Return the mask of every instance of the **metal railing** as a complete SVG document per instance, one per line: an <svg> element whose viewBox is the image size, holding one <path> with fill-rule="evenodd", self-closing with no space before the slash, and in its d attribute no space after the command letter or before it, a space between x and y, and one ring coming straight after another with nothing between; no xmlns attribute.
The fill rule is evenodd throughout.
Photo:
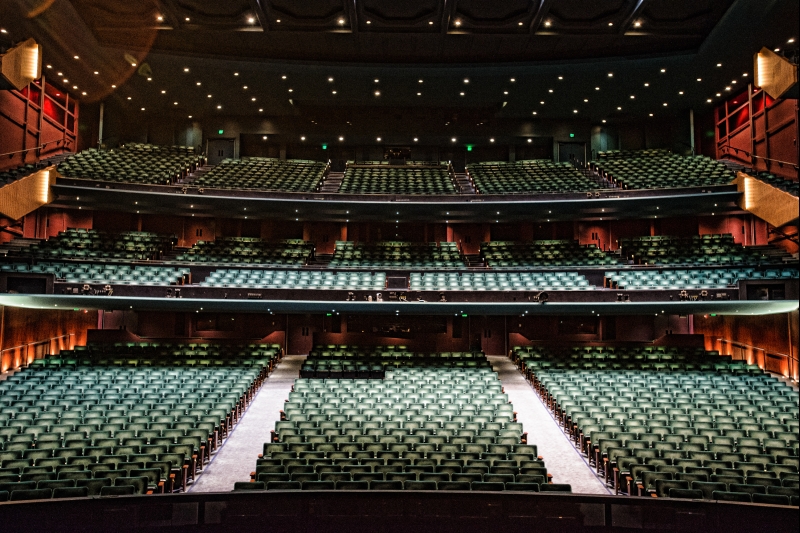
<svg viewBox="0 0 800 533"><path fill-rule="evenodd" d="M751 364L755 364L764 371L775 371L767 369L767 362L768 358L779 359L785 360L787 364L787 374L784 375L792 379L796 379L795 374L797 368L798 360L797 354L791 355L728 339L720 338L716 339L722 349L720 351L722 355L729 355L735 360L745 360ZM752 360L748 355L752 354Z"/></svg>
<svg viewBox="0 0 800 533"><path fill-rule="evenodd" d="M61 350L68 349L73 349L75 342L75 333L70 333L62 335L7 348L0 350L0 362L3 366L2 371L4 373L10 369L18 369L27 366L33 361L51 355L57 355ZM7 353L12 353L12 358L8 363L4 362L5 357Z"/></svg>

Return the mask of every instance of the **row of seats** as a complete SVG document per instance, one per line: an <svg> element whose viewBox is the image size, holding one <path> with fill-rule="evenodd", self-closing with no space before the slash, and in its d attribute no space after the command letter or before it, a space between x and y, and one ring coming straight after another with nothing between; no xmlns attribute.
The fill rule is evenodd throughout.
<svg viewBox="0 0 800 533"><path fill-rule="evenodd" d="M427 167L413 166L361 165L350 164L346 168L338 192L343 193L368 194L456 194L456 189L448 167L444 165Z"/></svg>
<svg viewBox="0 0 800 533"><path fill-rule="evenodd" d="M505 162L489 162L472 164L467 168L479 194L532 194L553 193L586 192L601 188L600 184L588 178L578 169L569 163L557 163L550 160L526 160L513 163Z"/></svg>
<svg viewBox="0 0 800 533"><path fill-rule="evenodd" d="M734 242L732 235L697 235L688 237L672 236L668 235L619 239L621 254L637 264L652 265L687 265L691 266L710 265L734 265L739 266L769 264L780 264L791 257L785 251L769 246L753 246L745 247Z"/></svg>
<svg viewBox="0 0 800 533"><path fill-rule="evenodd" d="M476 352L454 352L434 354L414 354L401 347L363 347L331 345L315 347L303 368L305 372L321 363L373 361L404 364L386 364L385 378L380 380L300 378L296 381L273 432L251 476L252 480L265 483L264 488L315 488L304 483L326 483L327 489L348 489L354 481L367 490L447 490L452 482L467 483L472 490L514 490L517 483L543 486L550 478L535 446L529 444L496 375L483 354ZM297 483L291 486L271 483Z"/></svg>
<svg viewBox="0 0 800 533"><path fill-rule="evenodd" d="M204 164L205 158L195 152L192 147L178 146L161 146L137 143L129 143L116 149L106 150L91 148L69 157L57 166L57 170L64 177L126 183L171 185L180 178L186 176L198 166Z"/></svg>
<svg viewBox="0 0 800 533"><path fill-rule="evenodd" d="M535 346L514 349L512 356L588 460L616 491L636 495L668 495L668 488L688 489L684 484L696 481L798 489L798 439L800 407L796 390L752 366L700 350L658 347L647 350L634 347L610 349L600 347L562 351ZM614 367L610 356L634 355L639 351L636 365ZM682 482L671 487L666 481Z"/></svg>
<svg viewBox="0 0 800 533"><path fill-rule="evenodd" d="M633 270L613 271L605 273L605 285L612 288L627 289L715 289L735 286L740 280L761 279L798 279L798 271L790 269L767 269L763 271L758 271L752 268L732 268L730 269L679 270Z"/></svg>
<svg viewBox="0 0 800 533"><path fill-rule="evenodd" d="M145 232L132 231L119 233L109 233L92 229L71 228L47 239L36 242L27 247L17 249L12 253L16 256L49 259L93 259L116 260L149 260L160 259L164 252L169 251L177 241L177 237Z"/></svg>
<svg viewBox="0 0 800 533"><path fill-rule="evenodd" d="M426 243L415 243L390 241L373 243L356 243L348 241L337 241L330 267L335 268L359 267L364 268L401 268L405 267L422 268L465 268L465 263L456 242Z"/></svg>
<svg viewBox="0 0 800 533"><path fill-rule="evenodd" d="M318 189L326 168L326 163L304 160L282 160L273 158L257 157L248 157L237 160L233 159L225 159L209 171L193 181L193 186L222 189L234 189L264 191L297 192L314 192Z"/></svg>
<svg viewBox="0 0 800 533"><path fill-rule="evenodd" d="M198 241L188 250L179 252L174 256L174 260L180 262L205 263L205 262L220 263L272 264L276 265L297 266L305 265L313 255L314 249L313 243L299 239L288 239L277 241L265 241L257 238L237 237L224 237L211 241Z"/></svg>
<svg viewBox="0 0 800 533"><path fill-rule="evenodd" d="M494 241L482 243L480 253L490 267L495 268L511 268L556 267L564 266L573 267L590 267L594 266L620 264L620 259L601 250L594 245L581 246L577 241L567 240L539 240L530 242L518 242Z"/></svg>
<svg viewBox="0 0 800 533"><path fill-rule="evenodd" d="M442 273L410 273L410 290L422 290L441 291L445 290L488 291L521 290L591 290L595 288L584 276L573 272L562 272L545 271L532 273L526 272L518 273L496 272Z"/></svg>
<svg viewBox="0 0 800 533"><path fill-rule="evenodd" d="M430 481L422 480L418 481L397 479L389 480L380 480L376 479L369 481L341 481L337 480L315 481L274 481L236 482L234 486L234 492L273 490L351 490L355 491L368 490L409 490L479 491L483 492L490 491L541 492L571 492L571 486L567 484L553 484L522 482L491 482L469 481Z"/></svg>
<svg viewBox="0 0 800 533"><path fill-rule="evenodd" d="M209 287L234 287L280 289L368 290L383 290L386 285L386 273L356 272L304 271L270 270L217 270L212 272L198 285Z"/></svg>
<svg viewBox="0 0 800 533"><path fill-rule="evenodd" d="M756 178L796 197L800 195L800 183L796 180L792 180L767 172L757 172L752 176Z"/></svg>
<svg viewBox="0 0 800 533"><path fill-rule="evenodd" d="M32 265L18 263L0 265L0 271L31 274L53 274L57 280L69 283L85 283L127 285L163 285L182 284L189 281L189 269L163 266L148 266L109 264L75 263L53 263L45 262Z"/></svg>
<svg viewBox="0 0 800 533"><path fill-rule="evenodd" d="M611 183L624 189L646 189L724 185L732 182L736 175L722 163L706 156L682 156L661 150L646 150L638 152L602 152L595 161L590 162L590 167Z"/></svg>
<svg viewBox="0 0 800 533"><path fill-rule="evenodd" d="M446 360L451 366L476 367L482 363L482 355L470 352L445 352L423 353L410 351L404 346L388 346L372 347L323 345L316 345L301 367L300 377L305 378L342 378L346 379L363 378L384 379L386 367L410 367L419 368L438 365L440 360ZM357 399L367 405L374 405L374 400L370 400L367 395L359 395ZM419 400L419 396L409 395L408 399ZM383 391L383 387L377 386L376 391Z"/></svg>
<svg viewBox="0 0 800 533"><path fill-rule="evenodd" d="M25 164L21 165L1 171L0 172L0 187L14 182L19 179L34 173L43 168L45 168L45 164L41 163L36 163L34 164Z"/></svg>

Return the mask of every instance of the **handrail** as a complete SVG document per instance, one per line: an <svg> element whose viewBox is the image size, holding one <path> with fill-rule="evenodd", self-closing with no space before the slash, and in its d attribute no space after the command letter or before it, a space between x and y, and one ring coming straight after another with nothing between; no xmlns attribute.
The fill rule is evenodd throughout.
<svg viewBox="0 0 800 533"><path fill-rule="evenodd" d="M76 335L75 333L67 333L67 334L36 341L0 350L0 358L3 353L24 349L26 355L31 347L42 345L52 344L52 342L64 339L70 339ZM24 360L20 366L25 366L30 363ZM48 353L44 355L55 355Z"/></svg>
<svg viewBox="0 0 800 533"><path fill-rule="evenodd" d="M74 141L70 139L58 139L60 140L49 141L38 146L0 154L0 157L9 156L20 153L25 153L42 149L46 147L51 144L59 144L64 143L65 148Z"/></svg>
<svg viewBox="0 0 800 533"><path fill-rule="evenodd" d="M789 162L767 157L756 155L743 149L732 147L729 145L725 145L720 148L723 150L733 150L737 155L742 152L752 158L761 159L768 161L777 163L781 165L787 165L792 166L796 169L800 168L797 163Z"/></svg>
<svg viewBox="0 0 800 533"><path fill-rule="evenodd" d="M740 342L722 338L718 338L715 340L725 343L727 343L733 346L744 348L749 348L757 350L762 351L770 355L774 355L786 358L797 359L797 358L790 355L779 352L768 350L764 348L759 347Z"/></svg>

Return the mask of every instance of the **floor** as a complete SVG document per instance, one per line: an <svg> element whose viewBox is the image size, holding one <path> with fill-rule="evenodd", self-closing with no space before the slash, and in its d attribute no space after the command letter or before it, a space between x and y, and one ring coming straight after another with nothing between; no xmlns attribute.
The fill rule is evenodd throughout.
<svg viewBox="0 0 800 533"><path fill-rule="evenodd" d="M597 476L583 457L567 438L531 386L525 379L507 356L487 356L497 374L517 413L517 420L523 424L523 430L528 433L528 444L537 444L539 455L543 457L548 473L552 474L554 483L566 483L571 485L573 493L610 495L612 493Z"/></svg>
<svg viewBox="0 0 800 533"><path fill-rule="evenodd" d="M299 375L299 370L306 356L285 356L264 383L242 418L195 482L188 488L187 492L227 492L232 490L236 481L249 481L251 472L255 470L256 460L263 450L263 444L269 441L270 433L279 417L294 381Z"/></svg>

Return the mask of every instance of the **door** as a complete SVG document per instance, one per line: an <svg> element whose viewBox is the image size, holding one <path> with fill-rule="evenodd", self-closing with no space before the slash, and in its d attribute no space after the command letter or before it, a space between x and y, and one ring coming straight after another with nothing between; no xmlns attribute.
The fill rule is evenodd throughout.
<svg viewBox="0 0 800 533"><path fill-rule="evenodd" d="M209 139L207 142L207 148L206 152L208 157L209 164L216 165L220 163L224 159L234 157L235 140L233 139L217 138L219 139Z"/></svg>
<svg viewBox="0 0 800 533"><path fill-rule="evenodd" d="M558 162L565 162L578 161L584 166L586 162L586 143L566 142L558 142Z"/></svg>

